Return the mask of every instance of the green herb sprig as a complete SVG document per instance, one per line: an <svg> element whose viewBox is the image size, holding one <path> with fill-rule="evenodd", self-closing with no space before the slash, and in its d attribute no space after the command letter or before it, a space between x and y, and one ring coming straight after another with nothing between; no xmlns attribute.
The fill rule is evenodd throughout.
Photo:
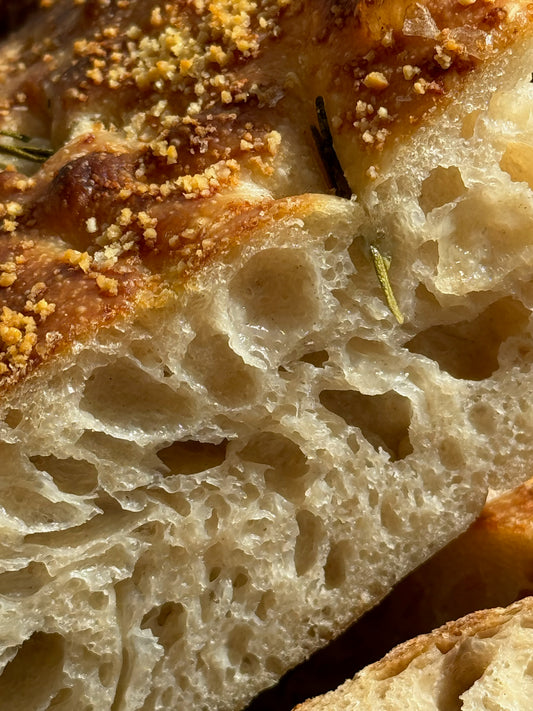
<svg viewBox="0 0 533 711"><path fill-rule="evenodd" d="M12 139L13 143L0 142L0 153L39 163L46 161L54 152L52 149L30 145L28 145L31 140L29 136L15 132L6 130L0 130L0 136L6 137Z"/></svg>
<svg viewBox="0 0 533 711"><path fill-rule="evenodd" d="M388 274L390 266L390 260L384 257L375 245L370 245L370 251L373 261L377 277L387 302L388 307L400 325L404 323L404 317L399 307L391 286Z"/></svg>

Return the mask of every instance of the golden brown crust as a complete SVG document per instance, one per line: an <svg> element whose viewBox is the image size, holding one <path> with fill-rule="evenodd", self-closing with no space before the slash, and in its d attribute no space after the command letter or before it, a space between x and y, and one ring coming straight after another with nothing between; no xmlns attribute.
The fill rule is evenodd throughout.
<svg viewBox="0 0 533 711"><path fill-rule="evenodd" d="M501 533L506 532L520 536L527 536L533 539L533 480L531 480L486 504L480 516L472 526L472 530L497 530Z"/></svg>
<svg viewBox="0 0 533 711"><path fill-rule="evenodd" d="M356 680L359 675L370 676L375 680L383 680L400 674L412 661L432 648L436 647L444 655L468 637L479 636L488 636L497 632L499 628L518 614L524 614L533 617L533 598L527 597L505 608L496 608L476 611L457 620L449 622L428 634L418 636L396 647L380 660L366 668L355 677Z"/></svg>
<svg viewBox="0 0 533 711"><path fill-rule="evenodd" d="M529 3L484 0L430 3L312 0L266 0L262 3L192 0L169 3L91 0L45 0L36 14L0 48L0 129L31 134L57 152L30 180L12 169L0 174L1 263L0 284L6 323L19 323L20 339L14 331L5 331L1 369L4 382L12 382L54 351L47 343L71 343L134 307L141 294L158 288L161 276L175 289L213 255L246 238L246 230L269 198L228 197L246 176L276 194L276 171L300 149L315 154L309 127L315 120L314 97L323 93L341 158L358 169L348 171L354 190L373 176L383 151L456 94L464 78L521 34L531 32L532 10ZM34 297L40 292L50 306L35 322ZM69 305L73 297L85 307L81 313Z"/></svg>
<svg viewBox="0 0 533 711"><path fill-rule="evenodd" d="M337 145L347 167L352 188L357 191L370 179L377 177L383 152L396 142L405 140L413 130L460 94L464 83L477 73L480 67L524 34L531 33L532 8L530 3L481 0L472 3L443 0L439 2L381 2L321 3L321 11L310 12L308 36L312 37L313 51L307 53L311 63L308 71L315 79L315 89L326 97L331 122L338 135Z"/></svg>

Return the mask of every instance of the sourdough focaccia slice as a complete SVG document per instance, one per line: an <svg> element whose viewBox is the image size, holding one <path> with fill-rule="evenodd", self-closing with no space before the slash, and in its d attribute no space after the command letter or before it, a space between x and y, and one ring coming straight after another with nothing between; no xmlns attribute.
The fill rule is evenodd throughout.
<svg viewBox="0 0 533 711"><path fill-rule="evenodd" d="M401 577L469 525L483 505L488 488L505 488L526 479L531 467L533 204L530 185L532 28L529 3L275 2L156 2L55 0L47 3L0 46L0 142L6 168L0 173L1 429L0 697L16 708L237 709L381 598Z"/></svg>

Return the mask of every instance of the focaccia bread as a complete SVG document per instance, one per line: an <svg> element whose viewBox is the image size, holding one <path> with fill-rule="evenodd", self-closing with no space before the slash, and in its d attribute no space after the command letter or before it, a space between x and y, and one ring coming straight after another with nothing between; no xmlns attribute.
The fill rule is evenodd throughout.
<svg viewBox="0 0 533 711"><path fill-rule="evenodd" d="M1 448L0 697L14 709L236 709L377 602L399 579L468 526L484 504L488 488L503 489L525 480L531 471L532 423L533 196L531 191L533 24L529 2L466 3L226 1L49 0L0 46L0 149L7 167L0 175L0 326Z"/></svg>
<svg viewBox="0 0 533 711"><path fill-rule="evenodd" d="M367 667L336 690L322 697L305 702L296 708L300 711L351 711L380 708L384 711L399 711L407 707L416 711L428 711L432 709L461 709L465 711L490 711L497 709L508 711L526 711L530 710L533 691L533 598L529 597L507 607L482 610L445 625L429 634L415 638L397 647L381 660Z"/></svg>

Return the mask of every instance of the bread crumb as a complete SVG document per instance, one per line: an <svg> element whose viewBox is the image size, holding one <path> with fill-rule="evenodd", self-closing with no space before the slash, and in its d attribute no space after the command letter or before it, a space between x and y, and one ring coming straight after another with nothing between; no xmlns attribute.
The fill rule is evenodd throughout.
<svg viewBox="0 0 533 711"><path fill-rule="evenodd" d="M5 287L11 286L17 279L16 268L17 266L15 261L11 261L0 264L0 286Z"/></svg>
<svg viewBox="0 0 533 711"><path fill-rule="evenodd" d="M88 233L96 233L98 229L98 226L95 217L91 217L86 220L86 229Z"/></svg>
<svg viewBox="0 0 533 711"><path fill-rule="evenodd" d="M2 229L7 232L14 232L17 228L18 224L16 220L4 218L2 225Z"/></svg>
<svg viewBox="0 0 533 711"><path fill-rule="evenodd" d="M409 81L419 74L421 70L419 67L407 64L402 67L403 75L405 79Z"/></svg>
<svg viewBox="0 0 533 711"><path fill-rule="evenodd" d="M428 82L424 79L422 78L416 82L413 86L414 92L420 95L422 95L426 93L426 88L427 90Z"/></svg>
<svg viewBox="0 0 533 711"><path fill-rule="evenodd" d="M367 74L363 81L364 85L368 88L373 90L380 91L385 89L389 86L389 82L383 73L375 71Z"/></svg>
<svg viewBox="0 0 533 711"><path fill-rule="evenodd" d="M31 311L35 313L40 316L41 321L43 321L56 310L56 304L47 302L45 299L40 299L36 304L30 300L27 301L24 307L26 311Z"/></svg>
<svg viewBox="0 0 533 711"><path fill-rule="evenodd" d="M92 262L92 258L87 252L83 252L83 253L73 249L69 249L65 251L63 256L62 261L67 263L73 266L77 266L86 274L89 270Z"/></svg>
<svg viewBox="0 0 533 711"><path fill-rule="evenodd" d="M108 294L115 297L118 293L118 281L113 278L107 277L103 274L100 273L96 275L96 282L98 287L103 293Z"/></svg>
<svg viewBox="0 0 533 711"><path fill-rule="evenodd" d="M19 202L11 201L6 204L6 210L7 214L11 217L16 217L20 216L23 212L23 207Z"/></svg>
<svg viewBox="0 0 533 711"><path fill-rule="evenodd" d="M5 348L4 352L0 354L0 358L5 367L1 369L3 374L8 371L8 366L12 370L22 369L26 367L30 355L37 340L36 329L36 324L34 318L13 310L6 306L3 306L0 318L0 340Z"/></svg>
<svg viewBox="0 0 533 711"><path fill-rule="evenodd" d="M16 273L1 272L0 277L0 287L8 287L12 285L16 281L17 277Z"/></svg>

